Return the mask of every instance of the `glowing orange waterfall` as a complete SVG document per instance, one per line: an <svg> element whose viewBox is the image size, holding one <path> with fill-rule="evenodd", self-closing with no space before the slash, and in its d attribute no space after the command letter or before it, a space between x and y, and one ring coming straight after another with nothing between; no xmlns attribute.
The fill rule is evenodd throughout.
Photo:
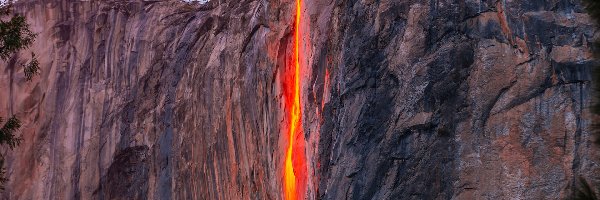
<svg viewBox="0 0 600 200"><path fill-rule="evenodd" d="M302 115L300 99L301 75L300 54L300 28L301 0L296 0L296 13L295 20L293 54L292 70L289 72L293 73L291 77L285 79L284 87L286 96L286 108L289 113L288 137L289 136L288 146L285 157L284 186L284 196L286 200L296 200L302 198L305 187L305 180L306 167L304 155L304 141L302 127L301 123ZM294 146L294 144L299 144L301 145Z"/></svg>

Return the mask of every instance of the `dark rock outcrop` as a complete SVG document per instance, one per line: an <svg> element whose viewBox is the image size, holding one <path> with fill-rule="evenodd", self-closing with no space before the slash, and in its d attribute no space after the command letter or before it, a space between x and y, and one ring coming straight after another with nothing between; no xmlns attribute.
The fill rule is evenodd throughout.
<svg viewBox="0 0 600 200"><path fill-rule="evenodd" d="M98 194L100 199L106 198L107 199L147 199L149 177L148 152L149 148L146 146L137 146L124 149L115 156L113 161L101 183L99 190L103 192L103 194Z"/></svg>
<svg viewBox="0 0 600 200"><path fill-rule="evenodd" d="M330 31L337 35L330 38L323 49L338 49L334 57L331 100L325 106L324 124L321 129L319 148L320 174L319 199L394 199L398 197L413 199L557 199L568 195L567 186L579 176L589 177L592 182L598 184L598 155L591 150L589 129L591 116L587 110L590 99L591 42L594 35L592 24L579 2L568 1L339 1L333 8L333 22L340 22Z"/></svg>

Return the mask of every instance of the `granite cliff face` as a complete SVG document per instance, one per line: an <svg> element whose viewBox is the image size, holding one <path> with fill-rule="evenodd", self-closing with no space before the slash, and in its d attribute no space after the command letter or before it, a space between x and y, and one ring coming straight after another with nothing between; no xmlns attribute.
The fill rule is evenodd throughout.
<svg viewBox="0 0 600 200"><path fill-rule="evenodd" d="M305 154L303 193L307 199L559 199L568 194L568 185L581 175L600 185L599 157L590 140L590 100L591 41L596 31L578 0L467 0L463 1L425 0L304 0L301 15L301 99L303 136L296 151ZM29 55L27 51L13 58L0 73L0 89L8 94L0 96L0 116L17 115L24 123L21 133L25 141L16 149L8 152L8 170L10 181L2 197L8 199L282 199L283 164L288 137L284 134L287 121L284 84L289 77L294 33L295 0L213 0L206 4L189 4L178 1L109 1L25 0L14 8L26 15L38 37L32 49L39 57L42 73L31 82L26 82L18 66Z"/></svg>

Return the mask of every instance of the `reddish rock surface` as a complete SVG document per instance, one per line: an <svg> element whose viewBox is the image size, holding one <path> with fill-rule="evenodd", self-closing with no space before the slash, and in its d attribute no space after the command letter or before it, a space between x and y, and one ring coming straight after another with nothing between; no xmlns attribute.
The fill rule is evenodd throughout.
<svg viewBox="0 0 600 200"><path fill-rule="evenodd" d="M304 0L302 15L301 97L307 171L306 197L314 199L559 199L568 195L568 185L581 175L594 184L600 184L599 157L590 141L591 59L591 44L595 30L579 1L560 0L464 1L334 0L328 1ZM20 132L25 140L16 150L7 151L9 182L2 198L11 199L282 199L283 163L287 146L283 84L292 51L295 0L213 0L204 5L170 1L111 1L23 0L15 8L26 15L38 37L31 50L38 54L42 73L28 83L18 67L30 54L25 50L0 72L0 89L9 95L0 96L0 116L16 115L25 123Z"/></svg>

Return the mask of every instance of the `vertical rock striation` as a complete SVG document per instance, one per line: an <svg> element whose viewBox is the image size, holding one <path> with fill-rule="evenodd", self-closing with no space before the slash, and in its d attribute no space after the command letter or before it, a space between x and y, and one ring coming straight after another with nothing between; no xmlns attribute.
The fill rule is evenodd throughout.
<svg viewBox="0 0 600 200"><path fill-rule="evenodd" d="M303 0L300 19L300 99L303 146L306 158L306 198L314 199L559 199L568 194L567 186L579 176L587 177L594 184L600 184L599 158L590 141L590 99L591 41L596 31L578 0L467 0L463 1L395 0ZM17 115L25 124L21 130L24 141L17 149L8 152L8 170L10 181L2 197L8 199L283 199L284 163L289 141L285 98L290 98L284 88L292 67L296 9L295 0L213 0L206 4L190 4L178 1L121 1L23 0L15 8L26 15L38 37L32 49L39 57L42 73L31 82L26 82L18 67L30 53L14 57L0 73L0 89L8 94L0 97L0 116Z"/></svg>
<svg viewBox="0 0 600 200"><path fill-rule="evenodd" d="M587 110L590 100L591 41L594 36L594 28L579 1L517 1L396 1L388 0L338 1L331 4L332 14L330 36L318 51L333 52L314 57L322 63L332 62L331 98L325 106L319 141L319 199L394 199L401 197L412 199L558 199L568 195L566 187L579 176L588 177L591 182L599 184L598 154L592 151L590 140L590 114Z"/></svg>
<svg viewBox="0 0 600 200"><path fill-rule="evenodd" d="M32 49L40 56L41 75L28 84L13 65L2 73L2 89L11 88L11 95L1 97L2 115L15 114L24 121L23 135L24 143L15 150L9 160L10 181L4 198L14 199L280 199L286 137L279 137L283 130L280 125L284 117L280 76L291 53L291 35L293 16L287 14L295 8L291 2L240 1L232 2L213 2L203 5L172 1L25 1L17 5L17 9L25 14L39 35Z"/></svg>

